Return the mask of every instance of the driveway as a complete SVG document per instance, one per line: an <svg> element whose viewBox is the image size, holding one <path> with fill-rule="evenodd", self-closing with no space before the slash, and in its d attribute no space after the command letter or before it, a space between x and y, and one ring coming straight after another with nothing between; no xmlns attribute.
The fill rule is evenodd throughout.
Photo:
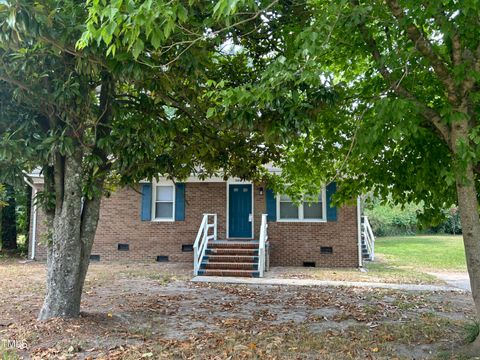
<svg viewBox="0 0 480 360"><path fill-rule="evenodd" d="M468 273L464 272L429 272L429 274L435 276L441 280L445 281L449 285L456 288L468 291L471 291L470 282Z"/></svg>

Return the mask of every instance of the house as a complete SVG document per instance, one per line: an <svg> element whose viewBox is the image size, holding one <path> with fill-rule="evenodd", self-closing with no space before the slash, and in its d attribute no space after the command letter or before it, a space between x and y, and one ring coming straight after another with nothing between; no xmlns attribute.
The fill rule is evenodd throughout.
<svg viewBox="0 0 480 360"><path fill-rule="evenodd" d="M364 243L368 234L364 234L359 206L346 206L338 208L331 205L331 199L336 190L335 182L325 186L315 202L295 205L288 196L273 193L262 184L254 184L236 179L211 178L204 180L192 176L182 183L165 180L144 182L133 188L121 188L102 200L100 217L91 257L91 261L104 261L115 260L193 262L196 275L262 276L268 265L275 266L356 267L361 267L364 259L373 256L373 245ZM42 260L46 259L46 250L42 240L45 229L44 216L40 209L34 208L32 214L29 256L33 259ZM43 187L43 179L40 173L31 174L34 197Z"/></svg>

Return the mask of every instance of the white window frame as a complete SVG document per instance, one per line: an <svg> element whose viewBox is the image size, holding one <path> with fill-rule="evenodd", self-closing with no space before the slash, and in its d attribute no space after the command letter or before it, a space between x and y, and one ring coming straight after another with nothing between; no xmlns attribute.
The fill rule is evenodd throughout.
<svg viewBox="0 0 480 360"><path fill-rule="evenodd" d="M165 181L156 181L152 182L152 208L151 212L152 216L151 222L174 222L175 220L176 198L176 187L174 183L173 182ZM169 186L173 188L173 201L172 218L156 218L156 198L157 186Z"/></svg>
<svg viewBox="0 0 480 360"><path fill-rule="evenodd" d="M282 219L280 216L280 200L281 194L277 194L276 199L276 206L277 222L305 222L305 223L309 222L318 223L323 222L327 222L327 215L326 210L327 212L326 199L326 188L322 187L321 193L322 199L322 211L323 219L304 219L304 206L303 202L298 206L299 218L297 219Z"/></svg>

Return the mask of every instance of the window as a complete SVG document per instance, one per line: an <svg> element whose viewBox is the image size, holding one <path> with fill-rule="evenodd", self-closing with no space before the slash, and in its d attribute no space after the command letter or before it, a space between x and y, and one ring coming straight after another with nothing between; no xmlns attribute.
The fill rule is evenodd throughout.
<svg viewBox="0 0 480 360"><path fill-rule="evenodd" d="M281 195L280 198L280 219L299 219L299 209L300 208L295 205L290 197L286 195Z"/></svg>
<svg viewBox="0 0 480 360"><path fill-rule="evenodd" d="M303 218L306 219L323 219L323 203L322 194L318 195L315 199L308 199L313 201L312 202L308 201L303 203Z"/></svg>
<svg viewBox="0 0 480 360"><path fill-rule="evenodd" d="M325 189L319 195L314 197L309 197L298 206L294 203L290 197L286 195L277 196L278 201L277 206L278 221L303 221L307 222L322 221L326 221Z"/></svg>
<svg viewBox="0 0 480 360"><path fill-rule="evenodd" d="M174 191L174 185L157 185L153 188L155 189L154 200L154 209L153 207L154 220L165 221L174 221L174 200L175 196Z"/></svg>

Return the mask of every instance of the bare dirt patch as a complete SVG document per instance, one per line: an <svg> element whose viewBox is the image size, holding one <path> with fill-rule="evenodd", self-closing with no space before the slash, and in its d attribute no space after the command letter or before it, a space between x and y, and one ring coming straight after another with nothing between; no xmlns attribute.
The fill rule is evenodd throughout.
<svg viewBox="0 0 480 360"><path fill-rule="evenodd" d="M0 349L0 354L8 358L61 359L137 359L141 358L190 359L390 359L456 358L453 351L463 343L463 327L474 315L473 303L468 295L456 293L412 292L340 288L253 286L190 283L191 264L135 264L101 263L92 265L86 283L82 306L84 312L80 318L68 320L56 319L40 323L35 320L43 300L44 264L36 263L21 264L17 261L1 261L0 266L0 339L26 340L27 350Z"/></svg>
<svg viewBox="0 0 480 360"><path fill-rule="evenodd" d="M422 270L416 269L412 267L393 265L381 256L377 256L376 262L366 262L362 271L355 268L319 268L297 267L273 267L266 274L267 277L278 278L301 279L331 280L336 281L369 282L391 283L400 284L446 285L446 282L434 275Z"/></svg>

